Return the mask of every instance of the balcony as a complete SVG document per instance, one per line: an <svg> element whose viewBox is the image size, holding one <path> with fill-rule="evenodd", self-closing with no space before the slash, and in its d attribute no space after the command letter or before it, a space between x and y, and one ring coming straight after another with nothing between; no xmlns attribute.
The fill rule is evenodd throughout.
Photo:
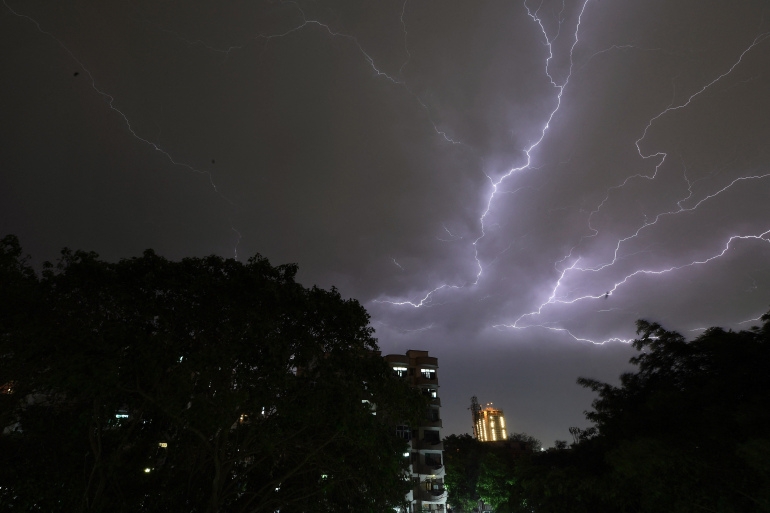
<svg viewBox="0 0 770 513"><path fill-rule="evenodd" d="M446 511L443 504L425 504L419 511L419 513L445 513Z"/></svg>
<svg viewBox="0 0 770 513"><path fill-rule="evenodd" d="M414 491L414 498L423 502L445 502L447 498L447 492L444 488L437 489L433 489L429 491L419 488Z"/></svg>
<svg viewBox="0 0 770 513"><path fill-rule="evenodd" d="M432 373L432 377L425 376L424 374L420 373L415 376L415 383L419 385L424 384L438 384L436 373Z"/></svg>
<svg viewBox="0 0 770 513"><path fill-rule="evenodd" d="M428 475L433 476L436 478L443 478L445 475L445 468L442 464L433 465L429 464L417 464L413 465L413 473L421 475Z"/></svg>
<svg viewBox="0 0 770 513"><path fill-rule="evenodd" d="M436 441L428 440L422 439L424 440L418 440L416 444L418 450L444 451L443 444L441 440Z"/></svg>

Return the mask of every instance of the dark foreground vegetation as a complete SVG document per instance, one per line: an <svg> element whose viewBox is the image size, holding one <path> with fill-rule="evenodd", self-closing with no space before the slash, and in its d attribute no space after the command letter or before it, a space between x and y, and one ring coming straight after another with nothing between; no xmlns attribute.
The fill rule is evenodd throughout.
<svg viewBox="0 0 770 513"><path fill-rule="evenodd" d="M37 274L27 265L16 237L8 236L0 241L0 475L0 511L219 512L385 512L400 504L411 485L403 480L405 442L395 436L394 424L423 415L423 399L393 375L376 350L368 315L358 302L341 298L335 290L306 289L294 281L295 265L272 266L258 255L245 264L216 257L190 258L174 263L148 251L141 257L108 264L93 253L63 251L58 263Z"/></svg>
<svg viewBox="0 0 770 513"><path fill-rule="evenodd" d="M494 506L496 512L557 513L671 513L700 512L741 513L770 511L770 314L764 315L762 325L740 333L713 327L691 342L657 324L641 320L637 324L639 337L633 344L640 354L630 360L638 370L621 375L620 387L580 377L577 382L599 394L586 416L594 425L586 430L570 429L575 441L568 449L564 441L546 452L516 451L484 444L469 437L449 437L445 442L449 502L470 512L479 498Z"/></svg>

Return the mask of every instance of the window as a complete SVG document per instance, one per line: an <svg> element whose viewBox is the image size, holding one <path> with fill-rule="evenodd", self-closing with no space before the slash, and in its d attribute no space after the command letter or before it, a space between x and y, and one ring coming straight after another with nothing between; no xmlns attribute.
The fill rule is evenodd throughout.
<svg viewBox="0 0 770 513"><path fill-rule="evenodd" d="M396 433L398 437L403 439L407 441L411 440L411 431L408 425L399 425L398 427L397 425Z"/></svg>
<svg viewBox="0 0 770 513"><path fill-rule="evenodd" d="M407 367L401 366L394 366L393 369L394 374L399 377L405 377L407 372Z"/></svg>
<svg viewBox="0 0 770 513"><path fill-rule="evenodd" d="M436 370L434 369L426 369L424 367L421 371L422 377L428 379L432 380L436 379Z"/></svg>

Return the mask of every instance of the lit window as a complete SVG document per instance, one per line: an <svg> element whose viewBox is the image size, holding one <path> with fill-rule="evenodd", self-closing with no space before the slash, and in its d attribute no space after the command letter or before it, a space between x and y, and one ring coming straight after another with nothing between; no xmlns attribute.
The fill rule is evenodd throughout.
<svg viewBox="0 0 770 513"><path fill-rule="evenodd" d="M161 442L157 445L161 448L167 448L168 446L167 442Z"/></svg>
<svg viewBox="0 0 770 513"><path fill-rule="evenodd" d="M422 370L421 368L421 373L424 378L432 380L436 379L436 373L435 369L427 369L423 368Z"/></svg>
<svg viewBox="0 0 770 513"><path fill-rule="evenodd" d="M150 473L152 469L150 468L145 468L144 471L144 473Z"/></svg>
<svg viewBox="0 0 770 513"><path fill-rule="evenodd" d="M395 375L399 377L403 377L406 376L407 372L407 367L401 366L394 366L393 369Z"/></svg>

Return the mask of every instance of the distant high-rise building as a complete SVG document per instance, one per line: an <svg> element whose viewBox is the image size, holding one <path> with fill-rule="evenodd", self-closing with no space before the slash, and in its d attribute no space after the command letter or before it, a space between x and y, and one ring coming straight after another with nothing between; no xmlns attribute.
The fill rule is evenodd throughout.
<svg viewBox="0 0 770 513"><path fill-rule="evenodd" d="M475 396L472 399L471 408L473 419L474 437L483 442L507 440L507 436L504 414L502 410L493 407L489 403L486 408L481 408Z"/></svg>
<svg viewBox="0 0 770 513"><path fill-rule="evenodd" d="M405 355L391 354L384 357L395 373L427 397L429 403L425 417L420 426L397 426L397 434L410 442L410 452L404 456L410 458L413 489L406 497L410 503L408 513L439 512L446 512L447 493L444 488L443 444L441 435L442 421L440 415L441 402L438 395L437 358L428 356L428 351L409 350Z"/></svg>

